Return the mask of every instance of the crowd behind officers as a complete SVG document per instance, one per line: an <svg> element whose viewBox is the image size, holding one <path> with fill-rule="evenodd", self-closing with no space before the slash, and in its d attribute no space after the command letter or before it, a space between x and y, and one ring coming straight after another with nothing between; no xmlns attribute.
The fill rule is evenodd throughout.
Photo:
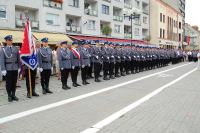
<svg viewBox="0 0 200 133"><path fill-rule="evenodd" d="M144 46L132 45L128 43L123 44L110 42L102 42L98 40L92 41L87 41L83 40L78 42L74 41L72 44L66 41L61 42L59 48L56 52L58 65L61 75L61 79L62 89L67 90L71 88L68 82L69 73L71 75L72 85L73 87L77 87L81 86L81 82L77 81L78 73L81 72L82 86L90 84L87 80L94 78L94 82L101 82L101 77L103 76L103 80L107 80L114 79L119 77L137 73L162 67L166 66L170 63L174 64L184 61L184 56L182 50L156 48L158 47ZM25 67L26 81L27 93L27 97L30 98L32 96L39 97L35 90L35 82L36 74L40 74L41 85L43 94L49 93L53 93L53 88L50 87L49 84L54 65L53 64L53 56L52 51L48 45L48 38L44 38L40 41L42 42L42 47L37 46L38 66L35 70L31 70L31 85L32 91L30 91L29 84L29 79L27 75L27 67ZM12 44L13 37L9 35L5 37L6 46L2 47L0 51L1 57L1 67L2 75L6 77L6 88L8 96L8 101L10 102L14 100L19 101L15 94L16 90L16 85L18 73L20 66L19 50ZM103 71L103 75L101 75L101 71Z"/></svg>

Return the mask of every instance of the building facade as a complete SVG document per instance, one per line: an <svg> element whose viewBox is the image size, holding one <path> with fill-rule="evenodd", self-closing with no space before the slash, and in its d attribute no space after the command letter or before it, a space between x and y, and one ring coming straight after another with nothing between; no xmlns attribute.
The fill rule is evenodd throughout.
<svg viewBox="0 0 200 133"><path fill-rule="evenodd" d="M133 35L133 39L140 40L148 38L149 34L149 0L14 0L0 0L0 29L23 29L26 17L29 17L31 24L32 29L36 31L51 32L78 35L101 36L107 36L117 38L131 38L131 24L129 18L124 18L124 14L128 11L132 11L136 12L139 16L139 18L134 20L132 28ZM106 35L101 31L106 25L112 29L112 34Z"/></svg>
<svg viewBox="0 0 200 133"><path fill-rule="evenodd" d="M190 50L196 49L200 49L200 31L199 31L197 26L192 26L186 23L185 26L185 40L188 44L187 43L186 49L192 49Z"/></svg>
<svg viewBox="0 0 200 133"><path fill-rule="evenodd" d="M153 44L156 44L161 47L168 48L177 48L182 46L183 38L183 18L182 14L177 11L169 5L166 3L160 0L150 0L150 28L151 32L150 33L151 41L149 41Z"/></svg>

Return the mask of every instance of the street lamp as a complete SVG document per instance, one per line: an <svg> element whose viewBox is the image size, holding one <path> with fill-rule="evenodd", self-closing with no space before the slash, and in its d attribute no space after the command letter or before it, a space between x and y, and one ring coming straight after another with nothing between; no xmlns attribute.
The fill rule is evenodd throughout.
<svg viewBox="0 0 200 133"><path fill-rule="evenodd" d="M131 21L131 45L132 45L133 31L132 27L133 29L133 20L137 18L140 18L140 15L135 13L132 13L129 15L124 14L124 18L129 18L129 21Z"/></svg>

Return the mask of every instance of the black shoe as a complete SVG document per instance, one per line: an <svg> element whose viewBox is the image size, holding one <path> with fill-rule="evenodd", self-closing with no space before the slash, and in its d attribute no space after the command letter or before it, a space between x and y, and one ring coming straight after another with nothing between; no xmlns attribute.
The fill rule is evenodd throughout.
<svg viewBox="0 0 200 133"><path fill-rule="evenodd" d="M102 75L99 75L99 77L102 77Z"/></svg>
<svg viewBox="0 0 200 133"><path fill-rule="evenodd" d="M115 77L113 76L109 77L112 79L115 79Z"/></svg>
<svg viewBox="0 0 200 133"><path fill-rule="evenodd" d="M16 101L20 100L15 96L14 97L13 95L12 100Z"/></svg>
<svg viewBox="0 0 200 133"><path fill-rule="evenodd" d="M80 84L76 83L77 86L82 86Z"/></svg>
<svg viewBox="0 0 200 133"><path fill-rule="evenodd" d="M84 82L83 80L82 84L85 85L87 85L85 80Z"/></svg>
<svg viewBox="0 0 200 133"><path fill-rule="evenodd" d="M73 83L73 86L76 87L77 87L76 83Z"/></svg>
<svg viewBox="0 0 200 133"><path fill-rule="evenodd" d="M118 77L117 78L121 76L118 74L114 77Z"/></svg>
<svg viewBox="0 0 200 133"><path fill-rule="evenodd" d="M89 82L85 81L86 84L91 84Z"/></svg>
<svg viewBox="0 0 200 133"><path fill-rule="evenodd" d="M47 93L45 89L43 89L42 93L43 91L43 94L46 94Z"/></svg>
<svg viewBox="0 0 200 133"><path fill-rule="evenodd" d="M63 90L67 90L66 85L63 85L62 88Z"/></svg>
<svg viewBox="0 0 200 133"><path fill-rule="evenodd" d="M33 91L32 96L39 97L39 93L38 95L35 91L34 93Z"/></svg>
<svg viewBox="0 0 200 133"><path fill-rule="evenodd" d="M46 93L54 93L48 89L46 89Z"/></svg>
<svg viewBox="0 0 200 133"><path fill-rule="evenodd" d="M101 80L97 79L95 79L95 82L101 82Z"/></svg>
<svg viewBox="0 0 200 133"><path fill-rule="evenodd" d="M95 77L91 76L90 76L91 79Z"/></svg>
<svg viewBox="0 0 200 133"><path fill-rule="evenodd" d="M121 75L122 76L126 76L123 72Z"/></svg>
<svg viewBox="0 0 200 133"><path fill-rule="evenodd" d="M70 89L72 88L66 85L66 89Z"/></svg>
<svg viewBox="0 0 200 133"><path fill-rule="evenodd" d="M28 92L27 94L27 98L31 98L30 94Z"/></svg>
<svg viewBox="0 0 200 133"><path fill-rule="evenodd" d="M109 80L110 79L106 77L102 78L105 80Z"/></svg>
<svg viewBox="0 0 200 133"><path fill-rule="evenodd" d="M8 98L8 102L12 102L13 101L12 97L9 96Z"/></svg>

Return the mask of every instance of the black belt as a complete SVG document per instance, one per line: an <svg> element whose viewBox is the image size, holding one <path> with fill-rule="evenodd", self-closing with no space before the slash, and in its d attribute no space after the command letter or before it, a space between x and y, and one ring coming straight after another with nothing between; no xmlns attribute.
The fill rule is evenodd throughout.
<svg viewBox="0 0 200 133"><path fill-rule="evenodd" d="M6 62L6 64L13 64L13 63L17 64L19 62Z"/></svg>
<svg viewBox="0 0 200 133"><path fill-rule="evenodd" d="M70 60L72 59L62 59L62 61Z"/></svg>
<svg viewBox="0 0 200 133"><path fill-rule="evenodd" d="M46 61L42 61L42 63L51 63L47 61Z"/></svg>

